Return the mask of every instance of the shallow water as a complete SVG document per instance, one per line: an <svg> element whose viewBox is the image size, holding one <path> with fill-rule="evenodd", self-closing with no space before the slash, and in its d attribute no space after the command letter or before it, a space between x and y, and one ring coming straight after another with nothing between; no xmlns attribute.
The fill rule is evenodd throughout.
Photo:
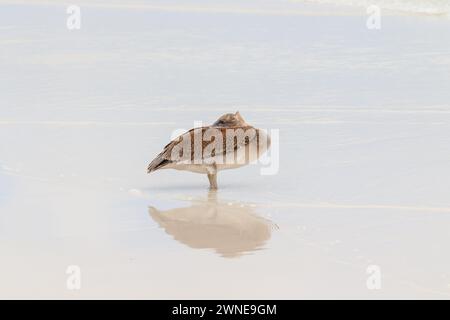
<svg viewBox="0 0 450 320"><path fill-rule="evenodd" d="M91 6L83 7L82 30L69 32L65 27L65 8L57 5L3 5L0 14L0 178L0 249L2 256L0 297L63 298L380 298L407 297L446 298L450 296L449 218L450 214L450 113L448 83L450 79L450 33L447 20L434 17L384 16L381 31L367 31L364 15L276 15L228 12L208 12ZM168 170L145 175L146 166L168 141L174 130L192 128L197 120L209 124L224 113L239 110L247 122L264 129L279 129L279 172L274 175L262 176L258 165L219 173L219 192L210 193L206 176ZM82 288L72 291L66 288L68 265L81 266ZM379 265L383 281L380 291L366 288L368 266Z"/></svg>

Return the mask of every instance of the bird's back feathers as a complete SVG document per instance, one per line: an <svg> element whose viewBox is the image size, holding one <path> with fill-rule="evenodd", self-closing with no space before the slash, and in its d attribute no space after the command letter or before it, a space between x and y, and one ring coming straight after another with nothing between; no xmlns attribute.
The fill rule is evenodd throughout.
<svg viewBox="0 0 450 320"><path fill-rule="evenodd" d="M241 148L246 146L253 142L259 142L260 131L251 126L239 127L218 127L208 126L206 127L195 128L188 131L175 139L165 146L163 150L148 166L148 173L155 171L175 162L184 161L190 161L194 163L200 163L207 162L211 157L224 156L231 152L234 152ZM215 142L216 139L223 140Z"/></svg>

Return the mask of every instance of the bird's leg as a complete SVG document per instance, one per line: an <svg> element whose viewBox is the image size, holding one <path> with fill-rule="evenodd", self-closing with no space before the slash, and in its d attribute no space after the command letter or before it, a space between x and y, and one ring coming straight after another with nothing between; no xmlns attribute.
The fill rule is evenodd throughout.
<svg viewBox="0 0 450 320"><path fill-rule="evenodd" d="M217 173L209 173L207 174L210 184L210 189L212 190L216 190L218 188L217 185Z"/></svg>
<svg viewBox="0 0 450 320"><path fill-rule="evenodd" d="M210 190L215 190L218 188L217 183L217 167L215 162L210 165L207 166L207 173L210 184Z"/></svg>

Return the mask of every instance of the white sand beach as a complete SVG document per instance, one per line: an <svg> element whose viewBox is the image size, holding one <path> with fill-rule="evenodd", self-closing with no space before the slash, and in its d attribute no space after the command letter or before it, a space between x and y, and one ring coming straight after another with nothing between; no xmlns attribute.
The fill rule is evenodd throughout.
<svg viewBox="0 0 450 320"><path fill-rule="evenodd" d="M1 1L0 6L0 214L0 298L89 299L99 298L152 299L332 299L450 298L450 36L449 1L371 1L382 9L380 30L366 28L368 1L300 1L143 1L72 1L81 8L81 30L67 30L67 4L60 1ZM257 164L220 173L218 193L210 194L206 176L166 169L147 175L145 166L160 152L175 130L192 128L198 120L210 125L222 114L238 111L255 127L279 130L279 169L276 175L261 175ZM81 289L68 290L66 269L72 264L81 268ZM368 266L380 267L381 288L367 288Z"/></svg>

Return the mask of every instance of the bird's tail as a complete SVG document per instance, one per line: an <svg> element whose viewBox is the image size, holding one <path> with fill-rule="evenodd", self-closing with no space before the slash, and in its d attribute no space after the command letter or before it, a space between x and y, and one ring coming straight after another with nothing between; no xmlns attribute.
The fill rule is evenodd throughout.
<svg viewBox="0 0 450 320"><path fill-rule="evenodd" d="M160 169L171 162L171 161L168 160L163 158L160 156L158 156L148 165L147 172L150 173L159 169Z"/></svg>

